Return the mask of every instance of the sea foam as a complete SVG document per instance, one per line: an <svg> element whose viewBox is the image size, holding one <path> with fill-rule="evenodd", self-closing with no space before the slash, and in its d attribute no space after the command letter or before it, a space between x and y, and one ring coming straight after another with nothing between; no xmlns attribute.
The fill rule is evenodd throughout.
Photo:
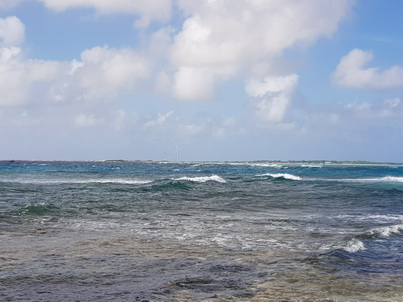
<svg viewBox="0 0 403 302"><path fill-rule="evenodd" d="M292 174L286 173L273 173L275 174L269 173L265 173L267 174L261 174L257 176L268 176L274 178L281 178L291 180L301 180L301 177Z"/></svg>
<svg viewBox="0 0 403 302"><path fill-rule="evenodd" d="M221 183L226 183L226 180L221 177L217 175L210 175L212 176L194 177L183 177L175 179L175 180L180 181L188 181L204 183L209 181L213 181Z"/></svg>
<svg viewBox="0 0 403 302"><path fill-rule="evenodd" d="M376 228L370 231L370 234L373 235L377 235L383 237L388 237L392 235L393 234L398 234L402 232L403 232L403 224L400 224L396 225L388 226Z"/></svg>
<svg viewBox="0 0 403 302"><path fill-rule="evenodd" d="M355 238L351 240L347 243L347 244L343 249L348 252L350 253L354 253L360 251L362 251L366 249L363 242Z"/></svg>
<svg viewBox="0 0 403 302"><path fill-rule="evenodd" d="M339 181L358 182L386 182L399 183L403 183L403 177L399 176L382 176L384 177L372 178L364 178L352 179L348 178L346 179L342 179Z"/></svg>
<svg viewBox="0 0 403 302"><path fill-rule="evenodd" d="M122 178L118 178L98 179L94 178L92 179L21 179L14 181L17 183L26 184L39 184L43 185L62 184L89 184L93 183L98 184L109 184L113 183L118 184L145 184L153 182L153 180L128 179ZM11 179L6 182L14 182Z"/></svg>

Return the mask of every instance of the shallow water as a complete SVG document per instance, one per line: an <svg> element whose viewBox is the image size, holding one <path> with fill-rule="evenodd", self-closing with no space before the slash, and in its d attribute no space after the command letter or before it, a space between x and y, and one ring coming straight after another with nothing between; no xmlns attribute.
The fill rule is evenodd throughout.
<svg viewBox="0 0 403 302"><path fill-rule="evenodd" d="M0 162L0 300L9 301L307 301L403 301L403 168L399 166L284 165L236 163L150 163L128 162L21 162Z"/></svg>

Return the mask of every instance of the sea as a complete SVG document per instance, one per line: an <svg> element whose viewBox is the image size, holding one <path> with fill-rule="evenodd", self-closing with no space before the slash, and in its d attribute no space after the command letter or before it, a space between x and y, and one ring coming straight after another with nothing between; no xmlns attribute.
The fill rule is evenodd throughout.
<svg viewBox="0 0 403 302"><path fill-rule="evenodd" d="M166 162L116 161L0 161L0 301L311 301L403 301L403 165L323 162Z"/></svg>

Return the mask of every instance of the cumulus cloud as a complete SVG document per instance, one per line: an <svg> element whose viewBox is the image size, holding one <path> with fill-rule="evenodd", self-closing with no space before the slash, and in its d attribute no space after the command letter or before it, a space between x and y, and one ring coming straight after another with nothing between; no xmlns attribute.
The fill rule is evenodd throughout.
<svg viewBox="0 0 403 302"><path fill-rule="evenodd" d="M138 80L147 79L150 73L149 61L131 49L111 49L107 47L97 47L83 51L81 55L81 60L74 60L70 62L65 62L27 59L23 56L21 48L15 47L2 47L0 51L0 106L18 106L36 98L33 94L39 83L47 82L47 85L42 85L41 100L58 102L80 100L90 100L107 99L118 95L122 92L134 89Z"/></svg>
<svg viewBox="0 0 403 302"><path fill-rule="evenodd" d="M158 21L156 20L166 21L170 19L172 5L171 0L152 0L145 1L123 0L116 0L112 1L108 0L37 0L42 2L50 9L57 11L62 11L74 8L93 8L100 14L129 14L138 15L139 17L138 21L134 24L139 27L147 27L151 21Z"/></svg>
<svg viewBox="0 0 403 302"><path fill-rule="evenodd" d="M268 77L261 80L250 80L246 85L246 92L251 96L257 99L256 107L258 116L263 120L269 122L281 122L283 119L287 109L290 103L292 94L298 82L298 76L294 74L281 77Z"/></svg>
<svg viewBox="0 0 403 302"><path fill-rule="evenodd" d="M393 66L383 71L375 67L365 68L366 64L373 60L373 56L372 52L359 49L354 49L341 59L332 77L335 83L340 86L360 88L381 89L391 89L401 87L403 86L403 68L399 66Z"/></svg>
<svg viewBox="0 0 403 302"><path fill-rule="evenodd" d="M0 20L0 106L17 106L25 103L30 93L37 82L46 82L50 81L54 78L58 71L60 64L56 62L36 60L26 60L22 53L22 49L18 46L24 42L25 28L22 22L16 17L8 17Z"/></svg>
<svg viewBox="0 0 403 302"><path fill-rule="evenodd" d="M26 103L36 84L42 82L50 82L57 74L60 67L59 63L50 61L30 60L22 60L21 49L13 47L15 48L0 48L0 106L18 106Z"/></svg>
<svg viewBox="0 0 403 302"><path fill-rule="evenodd" d="M83 89L87 97L99 97L106 94L109 95L118 93L122 89L129 89L133 88L136 80L148 78L150 74L149 64L147 60L132 49L113 49L106 47L96 47L84 51L81 55L81 62L73 62L73 72L72 76L76 78L79 86Z"/></svg>
<svg viewBox="0 0 403 302"><path fill-rule="evenodd" d="M25 33L25 28L24 24L20 20L20 19L14 16L11 16L6 18L0 18L0 46L7 47L12 47L19 46L24 41Z"/></svg>
<svg viewBox="0 0 403 302"><path fill-rule="evenodd" d="M300 43L304 44L313 42L321 36L329 36L337 30L339 23L348 12L351 6L351 1L347 0L326 1L316 0L294 0L272 1L246 0L230 1L226 0L204 1L193 1L179 0L178 5L189 17L184 23L182 29L175 37L171 55L171 60L177 68L174 87L177 96L186 99L193 99L204 98L212 92L215 83L240 74L252 74L257 77L272 74L273 65L269 62L281 55L284 50ZM193 90L188 88L189 82L186 77L190 74L196 80L201 82L200 86ZM263 61L267 67L262 71ZM257 69L260 74L254 74Z"/></svg>

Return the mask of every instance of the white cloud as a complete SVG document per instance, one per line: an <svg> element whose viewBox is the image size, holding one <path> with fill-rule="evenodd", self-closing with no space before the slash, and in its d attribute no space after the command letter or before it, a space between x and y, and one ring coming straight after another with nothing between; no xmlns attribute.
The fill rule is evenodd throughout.
<svg viewBox="0 0 403 302"><path fill-rule="evenodd" d="M214 76L210 70L206 68L198 68L182 67L175 73L174 80L174 93L175 97L182 99L191 100L209 100L213 94L213 78Z"/></svg>
<svg viewBox="0 0 403 302"><path fill-rule="evenodd" d="M258 111L257 114L263 120L269 122L281 122L290 103L292 94L298 82L298 76L294 74L281 77L268 77L261 80L250 80L246 85L246 92L251 96L258 99L256 106Z"/></svg>
<svg viewBox="0 0 403 302"><path fill-rule="evenodd" d="M20 19L14 16L4 18L0 18L0 46L7 47L19 46L24 41L25 33L25 28L24 24L20 20Z"/></svg>
<svg viewBox="0 0 403 302"><path fill-rule="evenodd" d="M157 118L148 122L145 123L143 128L145 129L154 127L164 125L167 121L173 114L175 112L171 111L165 114L161 114L159 113Z"/></svg>
<svg viewBox="0 0 403 302"><path fill-rule="evenodd" d="M377 67L365 68L365 65L373 59L373 55L370 51L366 51L359 49L354 49L341 59L332 77L335 83L341 86L361 88L380 89L391 89L401 87L403 86L403 68L399 66L392 66L391 68L381 71Z"/></svg>
<svg viewBox="0 0 403 302"><path fill-rule="evenodd" d="M0 0L0 10L6 10L10 9L14 7L19 3L25 0Z"/></svg>
<svg viewBox="0 0 403 302"><path fill-rule="evenodd" d="M0 106L18 106L24 104L27 100L29 96L35 88L36 84L40 82L49 82L53 80L58 73L61 66L59 62L52 61L32 60L28 60L24 58L22 49L18 46L24 42L25 30L24 24L16 17L8 17L3 19L0 18Z"/></svg>
<svg viewBox="0 0 403 302"><path fill-rule="evenodd" d="M131 0L113 0L115 1L107 0L37 0L42 2L50 9L57 11L63 11L69 9L86 7L95 9L100 14L129 14L138 15L139 17L135 24L138 27L147 27L151 21L168 21L170 17L172 5L171 0L149 0L145 1Z"/></svg>
<svg viewBox="0 0 403 302"><path fill-rule="evenodd" d="M77 78L79 82L79 86L84 89L85 94L87 98L99 97L109 95L117 94L122 89L130 89L134 88L135 80L148 78L150 74L150 68L147 60L131 49L111 49L107 47L97 47L84 51L81 55L82 62L78 64L74 60L72 63L73 72L72 76Z"/></svg>
<svg viewBox="0 0 403 302"><path fill-rule="evenodd" d="M56 76L60 67L59 63L50 61L30 60L24 60L20 48L14 47L10 47L8 48L0 48L0 106L18 106L23 104L26 102L36 83L41 82L49 82Z"/></svg>
<svg viewBox="0 0 403 302"><path fill-rule="evenodd" d="M213 89L215 82L225 80L236 75L252 73L265 62L267 67L254 76L264 76L273 74L273 65L267 63L281 55L284 50L294 46L298 43L310 43L322 36L328 36L336 31L339 23L348 12L352 2L348 0L325 1L319 0L290 0L276 1L246 0L228 1L224 0L204 1L188 1L182 0L177 3L190 17L183 24L181 32L175 37L171 54L171 58L178 70L175 81L175 91L178 97L185 99L205 98ZM184 80L186 73L190 73L203 84L192 92L187 86L189 81Z"/></svg>
<svg viewBox="0 0 403 302"><path fill-rule="evenodd" d="M400 98L396 97L398 98L388 99L385 100L381 103L355 102L345 105L345 109L349 112L354 114L357 117L361 119L374 120L395 118L399 118L403 116L403 103Z"/></svg>
<svg viewBox="0 0 403 302"><path fill-rule="evenodd" d="M118 95L122 92L136 88L137 81L150 77L150 69L148 61L131 49L111 49L107 47L97 47L84 51L81 56L81 61L74 60L70 62L66 62L26 59L22 54L22 50L17 47L2 47L0 51L0 106L18 106L35 99L34 92L39 83L47 82L47 85L41 87L41 101L51 100L56 102L80 100L90 100L107 99Z"/></svg>
<svg viewBox="0 0 403 302"><path fill-rule="evenodd" d="M142 80L150 77L150 71L149 62L135 51L129 48L119 49L114 49L106 47L95 47L82 52L80 61L76 60L63 63L63 69L54 80L50 90L52 96L54 101L73 100L90 100L107 99L116 96L125 91L135 89L138 80Z"/></svg>
<svg viewBox="0 0 403 302"><path fill-rule="evenodd" d="M94 115L80 114L76 116L74 120L74 126L78 128L92 127L100 125L104 122L103 119L95 117Z"/></svg>
<svg viewBox="0 0 403 302"><path fill-rule="evenodd" d="M384 106L385 104L388 108L392 109L398 107L402 102L400 98L394 98L392 99L388 99L384 101Z"/></svg>

